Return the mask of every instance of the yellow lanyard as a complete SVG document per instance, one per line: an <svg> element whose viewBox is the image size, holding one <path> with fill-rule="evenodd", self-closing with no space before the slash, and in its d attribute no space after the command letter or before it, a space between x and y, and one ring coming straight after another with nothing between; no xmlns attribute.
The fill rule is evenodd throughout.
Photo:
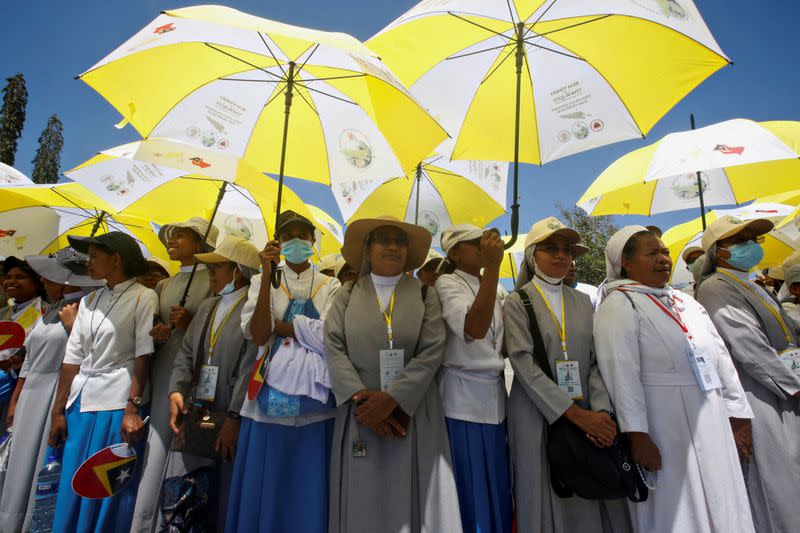
<svg viewBox="0 0 800 533"><path fill-rule="evenodd" d="M774 309L774 307L767 302L751 287L746 283L736 277L728 272L718 269L718 271L741 285L751 292L771 313L777 321L789 345L793 344L789 330L779 312Z"/></svg>
<svg viewBox="0 0 800 533"><path fill-rule="evenodd" d="M565 308L563 286L561 290L561 322L559 322L554 313L545 294L536 282L534 282L534 286L540 295L546 306L552 318L554 323L558 329L560 337L562 349L565 359L568 359L566 337L566 327Z"/></svg>
<svg viewBox="0 0 800 533"><path fill-rule="evenodd" d="M385 310L381 309L383 315L387 325L387 332L389 344L389 348L393 350L393 338L392 321L393 309L395 298L395 290L393 290L390 301L389 306L389 310L388 315ZM380 309L382 305L378 297L378 303Z"/></svg>
<svg viewBox="0 0 800 533"><path fill-rule="evenodd" d="M247 295L247 291L245 291L233 305L229 309L222 319L215 332L214 323L219 306L218 302L214 309L214 315L211 321L211 328L209 340L208 363L210 364L212 355L214 351L222 330L227 320L232 312Z"/></svg>

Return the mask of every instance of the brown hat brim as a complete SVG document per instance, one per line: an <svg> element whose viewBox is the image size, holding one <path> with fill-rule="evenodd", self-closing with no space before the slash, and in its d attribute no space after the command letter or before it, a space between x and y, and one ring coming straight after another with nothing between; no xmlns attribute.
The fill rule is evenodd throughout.
<svg viewBox="0 0 800 533"><path fill-rule="evenodd" d="M409 271L417 268L425 262L432 240L432 235L427 229L413 224L407 223L391 218L357 219L348 225L344 238L344 243L341 250L346 262L356 268L362 264L366 240L373 231L379 228L388 226L398 228L406 234L409 243L406 263L403 271Z"/></svg>

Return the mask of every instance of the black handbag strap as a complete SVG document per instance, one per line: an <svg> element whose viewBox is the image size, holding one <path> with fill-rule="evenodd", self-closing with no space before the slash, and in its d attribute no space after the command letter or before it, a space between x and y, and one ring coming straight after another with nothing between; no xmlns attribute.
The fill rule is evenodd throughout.
<svg viewBox="0 0 800 533"><path fill-rule="evenodd" d="M529 327L533 342L533 359L541 369L551 380L555 382L550 366L544 342L536 319L533 305L530 299L523 289L514 290L520 298L521 302L525 309L528 317Z"/></svg>
<svg viewBox="0 0 800 533"><path fill-rule="evenodd" d="M219 305L220 299L214 305L207 315L201 333L200 339L196 351L194 368L189 390L193 400L194 400L195 391L200 379L200 375L203 363L203 359L204 345L208 329L212 315L214 315Z"/></svg>

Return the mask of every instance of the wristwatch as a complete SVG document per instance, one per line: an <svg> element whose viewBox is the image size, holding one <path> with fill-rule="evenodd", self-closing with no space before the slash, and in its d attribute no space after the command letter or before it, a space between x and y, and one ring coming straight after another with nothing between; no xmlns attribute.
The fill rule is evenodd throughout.
<svg viewBox="0 0 800 533"><path fill-rule="evenodd" d="M143 398L142 397L137 395L138 396L129 397L127 401L128 402L134 405L137 409L141 406L143 402Z"/></svg>

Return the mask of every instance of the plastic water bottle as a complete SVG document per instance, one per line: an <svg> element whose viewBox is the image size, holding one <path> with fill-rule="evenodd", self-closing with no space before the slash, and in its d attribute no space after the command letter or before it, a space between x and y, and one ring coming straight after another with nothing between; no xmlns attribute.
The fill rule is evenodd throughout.
<svg viewBox="0 0 800 533"><path fill-rule="evenodd" d="M33 533L43 533L52 531L54 517L59 484L61 473L61 465L56 459L55 455L50 455L45 465L39 472L37 479L35 503L35 507L30 532Z"/></svg>

